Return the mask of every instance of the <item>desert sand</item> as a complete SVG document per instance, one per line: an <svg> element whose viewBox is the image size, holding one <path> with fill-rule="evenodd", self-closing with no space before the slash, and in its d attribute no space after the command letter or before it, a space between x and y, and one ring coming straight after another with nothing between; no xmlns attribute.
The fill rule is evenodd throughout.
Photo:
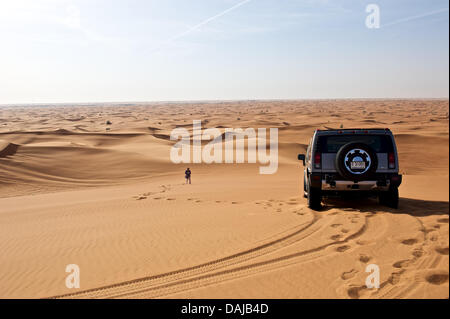
<svg viewBox="0 0 450 319"><path fill-rule="evenodd" d="M81 105L0 106L0 297L5 298L397 298L449 298L449 101L445 100L306 100L302 101L271 101L101 104ZM327 200L321 212L308 209L302 193L303 166L297 161L297 153L304 153L314 129L386 126L394 132L399 150L400 171L404 176L400 191L400 208L395 210L380 206L375 199L357 201ZM279 128L279 165L277 174L259 175L259 164L173 164L169 157L171 147L170 132L176 127L192 128L192 120L201 120L204 127ZM365 287L366 267L376 263L380 269L381 285L378 290ZM65 286L67 264L77 264L80 268L80 289L70 289ZM188 165L192 171L192 185L185 185L184 170Z"/></svg>

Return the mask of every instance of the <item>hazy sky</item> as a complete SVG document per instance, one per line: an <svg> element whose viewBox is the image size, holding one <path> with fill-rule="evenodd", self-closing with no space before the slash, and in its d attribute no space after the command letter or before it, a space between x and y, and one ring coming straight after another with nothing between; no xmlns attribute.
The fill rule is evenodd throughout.
<svg viewBox="0 0 450 319"><path fill-rule="evenodd" d="M167 0L0 0L0 104L18 103L183 100L248 99L427 97L449 97L449 21L448 0ZM365 24L366 6L371 3L378 4L381 11L381 29L368 29Z"/></svg>

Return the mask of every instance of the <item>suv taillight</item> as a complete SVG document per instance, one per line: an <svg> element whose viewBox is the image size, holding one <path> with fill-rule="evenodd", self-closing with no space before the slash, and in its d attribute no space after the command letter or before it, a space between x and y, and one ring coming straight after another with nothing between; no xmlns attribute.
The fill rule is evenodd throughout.
<svg viewBox="0 0 450 319"><path fill-rule="evenodd" d="M388 155L388 165L389 169L394 169L395 167L395 156L393 152L390 152Z"/></svg>
<svg viewBox="0 0 450 319"><path fill-rule="evenodd" d="M321 167L321 153L317 152L316 151L314 158L314 167L318 169L322 168Z"/></svg>

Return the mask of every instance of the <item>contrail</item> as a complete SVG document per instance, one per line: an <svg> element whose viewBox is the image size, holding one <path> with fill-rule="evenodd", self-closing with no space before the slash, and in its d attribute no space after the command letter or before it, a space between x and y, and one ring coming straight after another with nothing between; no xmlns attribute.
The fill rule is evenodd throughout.
<svg viewBox="0 0 450 319"><path fill-rule="evenodd" d="M166 44L174 41L196 30L214 20L221 17L243 5L251 1L252 0L243 0L235 5L213 16L208 18L201 22L193 26L185 31L170 38L159 46L157 49Z"/></svg>
<svg viewBox="0 0 450 319"><path fill-rule="evenodd" d="M379 27L385 27L394 25L406 22L417 19L433 15L444 12L449 10L449 8L444 8L442 9L441 9L433 11L419 15L409 17L397 20L386 24L383 24Z"/></svg>

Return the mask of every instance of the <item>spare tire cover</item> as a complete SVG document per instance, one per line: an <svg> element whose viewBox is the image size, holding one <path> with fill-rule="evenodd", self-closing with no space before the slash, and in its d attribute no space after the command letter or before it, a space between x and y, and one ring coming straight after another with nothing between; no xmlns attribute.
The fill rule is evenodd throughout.
<svg viewBox="0 0 450 319"><path fill-rule="evenodd" d="M336 155L336 160L335 165L338 172L344 178L355 181L363 180L371 177L376 171L378 164L377 156L373 149L369 145L361 143L348 143L340 148Z"/></svg>

